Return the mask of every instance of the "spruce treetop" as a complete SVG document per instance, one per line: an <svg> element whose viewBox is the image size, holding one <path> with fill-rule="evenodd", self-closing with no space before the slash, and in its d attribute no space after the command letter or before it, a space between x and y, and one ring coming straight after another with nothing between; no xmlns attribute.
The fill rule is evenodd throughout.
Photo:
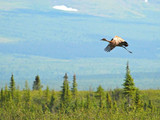
<svg viewBox="0 0 160 120"><path fill-rule="evenodd" d="M41 90L43 87L41 84L40 78L38 74L35 78L35 80L33 84L33 90Z"/></svg>
<svg viewBox="0 0 160 120"><path fill-rule="evenodd" d="M129 64L127 61L126 72L125 80L124 81L126 82L123 83L124 89L124 94L128 96L132 96L135 90L135 87L134 80L131 75L130 73Z"/></svg>

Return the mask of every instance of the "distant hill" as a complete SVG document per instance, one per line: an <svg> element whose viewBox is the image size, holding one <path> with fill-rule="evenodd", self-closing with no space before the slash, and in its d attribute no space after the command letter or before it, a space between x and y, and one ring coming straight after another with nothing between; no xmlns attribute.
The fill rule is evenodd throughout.
<svg viewBox="0 0 160 120"><path fill-rule="evenodd" d="M159 88L160 84L159 80L160 76L160 72L159 67L160 65L159 60L136 59L114 58L99 58L67 59L54 59L45 57L33 56L21 55L17 54L13 55L7 54L9 55L0 54L1 59L0 60L0 67L1 65L0 74L1 87L4 86L9 83L12 72L13 73L17 85L23 86L27 79L31 88L33 83L33 82L37 74L39 75L44 86L48 85L52 88L59 90L61 85L63 81L63 77L65 73L68 73L70 84L72 84L73 74L77 74L77 78L78 88L81 90L85 90L91 88L95 89L100 84L106 89L120 87L122 87L122 84L125 77L126 62L129 61L131 73L135 81L137 87L139 87L142 89L155 88Z"/></svg>

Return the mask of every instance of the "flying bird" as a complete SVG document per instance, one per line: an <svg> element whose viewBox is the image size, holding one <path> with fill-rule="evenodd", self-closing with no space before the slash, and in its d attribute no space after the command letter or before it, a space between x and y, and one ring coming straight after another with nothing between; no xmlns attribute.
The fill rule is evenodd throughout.
<svg viewBox="0 0 160 120"><path fill-rule="evenodd" d="M133 53L126 48L128 45L128 44L125 40L118 36L115 36L115 37L110 40L112 41L110 41L104 38L100 40L104 41L109 42L108 46L104 49L106 52L109 52L116 47L116 46L121 47L125 49L130 53Z"/></svg>

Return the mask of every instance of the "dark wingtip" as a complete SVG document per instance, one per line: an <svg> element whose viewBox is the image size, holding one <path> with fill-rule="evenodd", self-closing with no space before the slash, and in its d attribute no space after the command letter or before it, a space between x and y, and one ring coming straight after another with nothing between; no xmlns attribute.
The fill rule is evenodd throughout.
<svg viewBox="0 0 160 120"><path fill-rule="evenodd" d="M128 44L125 40L124 45L126 48L128 45Z"/></svg>

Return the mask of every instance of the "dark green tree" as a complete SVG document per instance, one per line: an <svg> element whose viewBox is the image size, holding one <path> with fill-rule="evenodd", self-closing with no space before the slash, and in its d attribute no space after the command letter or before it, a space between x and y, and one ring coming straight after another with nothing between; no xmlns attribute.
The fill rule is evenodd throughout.
<svg viewBox="0 0 160 120"><path fill-rule="evenodd" d="M124 89L124 95L126 96L128 105L130 106L131 104L132 97L134 96L135 90L136 89L135 86L134 81L130 73L129 66L128 62L127 61L126 73L125 80L123 81L125 81L123 85L124 86L123 91Z"/></svg>
<svg viewBox="0 0 160 120"><path fill-rule="evenodd" d="M112 109L112 101L111 97L109 93L107 93L106 96L106 106L108 110Z"/></svg>
<svg viewBox="0 0 160 120"><path fill-rule="evenodd" d="M11 95L11 91L10 90L8 90L8 87L7 84L5 85L5 89L4 89L4 101L12 101L12 95ZM15 92L15 91L14 91ZM15 94L15 93L14 94Z"/></svg>
<svg viewBox="0 0 160 120"><path fill-rule="evenodd" d="M31 97L30 90L28 85L28 81L26 79L25 83L24 96L23 95L25 103L25 104L27 108L30 106L31 102Z"/></svg>
<svg viewBox="0 0 160 120"><path fill-rule="evenodd" d="M61 104L63 104L63 106L68 107L71 100L71 92L69 88L69 85L67 73L65 73L64 80L62 88L61 100Z"/></svg>
<svg viewBox="0 0 160 120"><path fill-rule="evenodd" d="M112 92L112 99L118 101L120 99L121 99L123 93L123 89L117 88L115 88Z"/></svg>
<svg viewBox="0 0 160 120"><path fill-rule="evenodd" d="M84 99L82 97L81 100L80 106L81 110L83 110L85 106Z"/></svg>
<svg viewBox="0 0 160 120"><path fill-rule="evenodd" d="M33 90L41 90L43 87L41 84L40 78L38 74L35 78L35 80L33 84Z"/></svg>
<svg viewBox="0 0 160 120"><path fill-rule="evenodd" d="M55 92L53 90L50 101L49 106L50 111L53 112L53 108L55 104L56 97L55 96Z"/></svg>
<svg viewBox="0 0 160 120"><path fill-rule="evenodd" d="M75 102L75 109L78 109L78 99L76 99Z"/></svg>
<svg viewBox="0 0 160 120"><path fill-rule="evenodd" d="M147 109L147 103L145 102L143 106L144 111L148 110Z"/></svg>
<svg viewBox="0 0 160 120"><path fill-rule="evenodd" d="M153 108L152 102L153 101L149 100L148 107L152 112Z"/></svg>
<svg viewBox="0 0 160 120"><path fill-rule="evenodd" d="M12 98L14 98L15 90L16 90L14 78L13 74L12 74L10 82L10 86L9 86Z"/></svg>
<svg viewBox="0 0 160 120"><path fill-rule="evenodd" d="M113 110L116 111L117 111L117 102L115 100L113 103Z"/></svg>
<svg viewBox="0 0 160 120"><path fill-rule="evenodd" d="M91 108L91 103L90 94L87 95L86 108L89 109Z"/></svg>
<svg viewBox="0 0 160 120"><path fill-rule="evenodd" d="M103 108L103 104L104 94L104 90L101 86L100 84L99 87L98 87L96 92L96 96L99 100L99 107L102 108Z"/></svg>
<svg viewBox="0 0 160 120"><path fill-rule="evenodd" d="M49 100L49 87L47 85L45 92L45 94L46 102L50 101Z"/></svg>
<svg viewBox="0 0 160 120"><path fill-rule="evenodd" d="M73 78L73 82L71 90L72 92L73 97L76 98L77 94L77 86L76 79L76 75L74 74Z"/></svg>
<svg viewBox="0 0 160 120"><path fill-rule="evenodd" d="M142 107L142 103L140 98L139 89L136 89L135 98L135 103L136 109L138 109Z"/></svg>
<svg viewBox="0 0 160 120"><path fill-rule="evenodd" d="M15 100L16 104L19 104L21 100L20 91L20 90L19 86L18 86L15 92Z"/></svg>
<svg viewBox="0 0 160 120"><path fill-rule="evenodd" d="M5 98L4 91L2 87L1 89L1 94L0 99L1 103L4 102Z"/></svg>

